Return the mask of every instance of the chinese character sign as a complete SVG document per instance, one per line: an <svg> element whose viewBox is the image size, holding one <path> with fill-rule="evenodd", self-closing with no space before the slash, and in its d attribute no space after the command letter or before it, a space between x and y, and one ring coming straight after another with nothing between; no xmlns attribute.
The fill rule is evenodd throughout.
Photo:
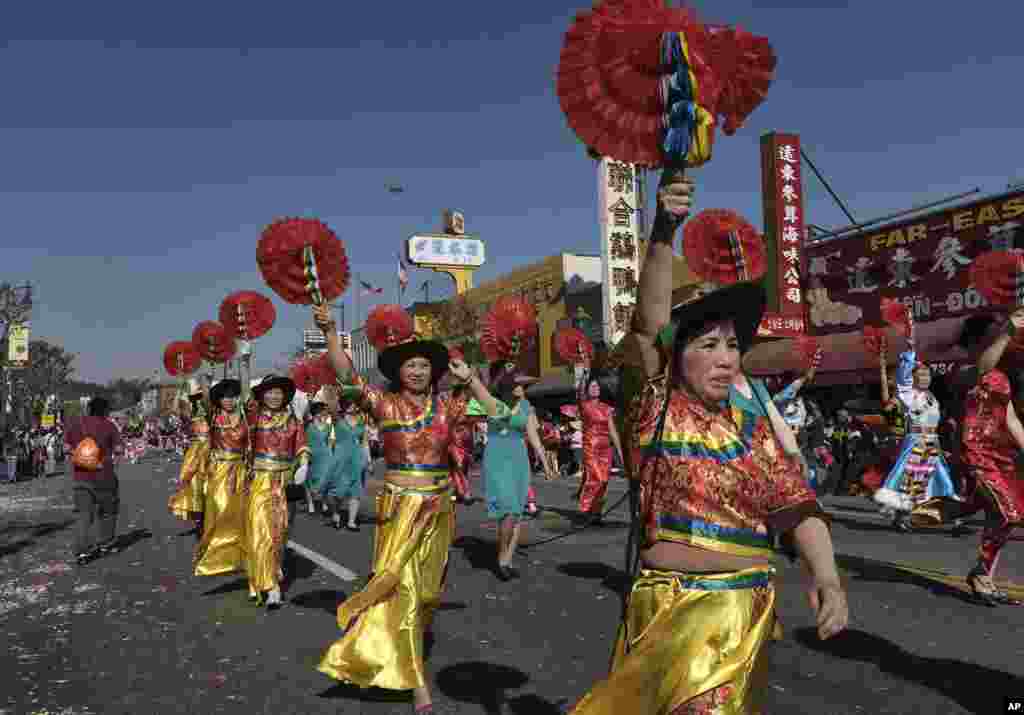
<svg viewBox="0 0 1024 715"><path fill-rule="evenodd" d="M638 203L639 193L636 189L637 172L633 165L606 158L600 162L598 174L601 242L603 297L603 340L610 346L615 345L628 331L636 299L639 270L639 213L643 209Z"/></svg>
<svg viewBox="0 0 1024 715"><path fill-rule="evenodd" d="M485 245L482 240L468 236L458 236L429 234L411 236L407 241L408 256L411 263L423 266L456 266L479 267L485 263Z"/></svg>
<svg viewBox="0 0 1024 715"><path fill-rule="evenodd" d="M29 343L30 327L28 323L10 325L8 336L8 363L10 367L24 367L28 365L29 357Z"/></svg>
<svg viewBox="0 0 1024 715"><path fill-rule="evenodd" d="M794 134L769 133L762 138L763 182L766 232L775 239L775 284L779 315L789 317L800 317L804 309L801 281L803 240L805 233L800 143L799 136Z"/></svg>

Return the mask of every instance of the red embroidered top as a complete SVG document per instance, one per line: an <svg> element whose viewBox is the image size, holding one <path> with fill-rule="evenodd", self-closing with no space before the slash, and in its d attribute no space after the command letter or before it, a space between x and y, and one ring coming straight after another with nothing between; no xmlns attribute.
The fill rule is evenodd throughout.
<svg viewBox="0 0 1024 715"><path fill-rule="evenodd" d="M227 413L218 409L209 432L211 455L213 459L223 458L232 461L244 457L248 451L248 424L238 413Z"/></svg>
<svg viewBox="0 0 1024 715"><path fill-rule="evenodd" d="M664 540L745 557L765 557L773 554L773 542L769 529L784 534L809 516L825 517L814 493L803 478L798 463L781 451L767 418L758 415L747 441L726 407L715 413L679 387L672 389L661 440L655 443L655 434L665 400L665 379L652 380L634 403L634 464L639 465L641 508L648 545Z"/></svg>
<svg viewBox="0 0 1024 715"><path fill-rule="evenodd" d="M610 435L609 420L614 411L612 407L598 399L588 399L580 402L580 415L583 422L582 444L584 451L591 447L602 448L607 448L610 443Z"/></svg>
<svg viewBox="0 0 1024 715"><path fill-rule="evenodd" d="M977 385L969 391L965 402L962 438L962 459L968 466L985 471L1015 473L1015 463L1017 447L1007 427L1007 408L1011 398L1010 384L1006 375L1001 370L993 369L985 374Z"/></svg>
<svg viewBox="0 0 1024 715"><path fill-rule="evenodd" d="M272 411L266 408L259 408L249 411L247 418L251 435L252 457L255 468L264 471L292 471L300 463L306 463L309 459L309 450L303 425L290 411L284 410Z"/></svg>

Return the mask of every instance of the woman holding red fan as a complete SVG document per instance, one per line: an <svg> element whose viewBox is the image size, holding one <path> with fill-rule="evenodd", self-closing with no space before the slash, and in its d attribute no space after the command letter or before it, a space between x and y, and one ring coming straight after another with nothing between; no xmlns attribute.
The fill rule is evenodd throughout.
<svg viewBox="0 0 1024 715"><path fill-rule="evenodd" d="M375 687L393 690L413 690L417 713L432 713L432 701L423 661L424 633L429 630L442 593L450 545L454 535L454 513L448 459L454 424L463 418L467 402L437 393L437 383L448 369L491 415L497 413L498 405L470 367L463 360L450 360L447 348L440 343L415 337L411 317L398 306L377 306L367 320L366 333L379 354L378 367L391 383L389 391L373 387L354 375L351 360L341 348L328 305L313 307L315 321L326 337L329 359L339 377L354 384L347 396L378 423L384 446L386 465L384 489L377 495L376 512L378 521L372 578L362 590L338 606L337 619L345 634L328 649L318 669L333 678L364 688Z"/></svg>

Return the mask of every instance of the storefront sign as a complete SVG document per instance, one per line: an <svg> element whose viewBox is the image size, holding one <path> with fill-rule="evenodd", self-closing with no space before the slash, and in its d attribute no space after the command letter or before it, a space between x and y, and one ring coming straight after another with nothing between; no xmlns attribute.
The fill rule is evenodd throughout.
<svg viewBox="0 0 1024 715"><path fill-rule="evenodd" d="M803 313L803 299L801 287L802 249L805 232L801 169L800 136L793 134L770 133L762 137L762 173L765 229L771 254L769 264L769 286L774 287L772 305L777 300L777 314L787 317L800 317Z"/></svg>
<svg viewBox="0 0 1024 715"><path fill-rule="evenodd" d="M804 334L804 321L803 317L797 316L784 316L777 313L766 313L761 322L758 328L757 337L794 337Z"/></svg>
<svg viewBox="0 0 1024 715"><path fill-rule="evenodd" d="M454 236L443 234L419 234L409 238L407 242L408 259L411 263L421 266L455 266L478 267L485 263L485 244L481 239L468 236Z"/></svg>
<svg viewBox="0 0 1024 715"><path fill-rule="evenodd" d="M602 309L603 339L609 347L614 346L628 332L636 302L639 270L639 246L638 213L642 208L639 204L635 169L633 165L605 158L599 164L599 207L600 215L603 295Z"/></svg>
<svg viewBox="0 0 1024 715"><path fill-rule="evenodd" d="M1024 246L1024 189L1008 194L937 212L851 237L805 248L808 278L806 317L809 334L819 335L855 331L866 325L881 325L880 304L883 298L897 299L913 308L915 319L921 323L993 310L968 279L972 260L984 252Z"/></svg>
<svg viewBox="0 0 1024 715"><path fill-rule="evenodd" d="M30 327L29 323L11 325L8 332L8 355L7 357L8 367L15 368L22 368L27 366L29 362L29 349Z"/></svg>

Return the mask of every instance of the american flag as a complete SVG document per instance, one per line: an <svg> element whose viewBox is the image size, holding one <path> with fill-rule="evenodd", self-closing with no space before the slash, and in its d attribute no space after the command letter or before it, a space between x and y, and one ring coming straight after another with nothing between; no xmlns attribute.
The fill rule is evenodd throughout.
<svg viewBox="0 0 1024 715"><path fill-rule="evenodd" d="M402 293L404 293L407 287L409 280L408 272L405 264L400 254L396 254L398 261L398 278Z"/></svg>
<svg viewBox="0 0 1024 715"><path fill-rule="evenodd" d="M382 294L384 290L381 288L376 288L369 283L359 279L359 283L361 287L361 295Z"/></svg>

